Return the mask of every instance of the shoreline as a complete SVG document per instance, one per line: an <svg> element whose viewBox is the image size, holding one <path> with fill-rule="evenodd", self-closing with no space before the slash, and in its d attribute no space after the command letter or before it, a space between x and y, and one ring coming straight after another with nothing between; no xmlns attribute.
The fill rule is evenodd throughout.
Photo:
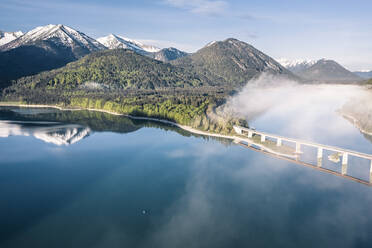
<svg viewBox="0 0 372 248"><path fill-rule="evenodd" d="M193 133L207 136L225 138L235 140L233 139L239 138L239 137L208 132L199 130L191 127L189 126L182 125L172 121L150 117L136 116L125 114L123 114L111 111L101 109L87 108L65 108L55 105L51 105L29 104L23 104L1 103L0 101L0 106L7 107L15 107L38 108L52 108L57 109L63 111L78 111L85 110L105 113L118 116L122 116L127 117L133 119L142 120L146 120L158 122L175 126L190 132Z"/></svg>
<svg viewBox="0 0 372 248"><path fill-rule="evenodd" d="M166 120L150 117L134 116L126 114L122 114L106 110L99 109L83 108L65 108L55 105L28 104L6 103L0 101L0 107L14 107L37 108L52 108L57 109L63 111L78 111L85 110L105 113L118 116L122 116L127 117L132 119L153 121L162 123L174 126L182 129L191 133L212 137L224 138L231 140L235 143L238 144L243 141L249 144L253 144L257 146L266 151L279 156L290 157L296 157L291 155L278 152L275 151L258 143L256 143L249 139L231 135L226 135L214 133L203 131L193 128L189 126L178 124L178 123Z"/></svg>
<svg viewBox="0 0 372 248"><path fill-rule="evenodd" d="M340 112L340 113L342 116L343 117L353 123L351 124L358 129L361 133L372 136L372 132L369 132L360 127L359 122L356 118L351 115L350 115Z"/></svg>

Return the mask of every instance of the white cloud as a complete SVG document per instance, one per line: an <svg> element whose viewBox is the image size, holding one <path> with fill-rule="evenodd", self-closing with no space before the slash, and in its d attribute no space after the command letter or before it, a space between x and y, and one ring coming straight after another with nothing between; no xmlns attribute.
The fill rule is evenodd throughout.
<svg viewBox="0 0 372 248"><path fill-rule="evenodd" d="M192 12L193 13L212 15L220 14L224 12L228 6L228 4L226 1L216 0L218 1L212 0L165 0L165 3L178 8L185 9Z"/></svg>

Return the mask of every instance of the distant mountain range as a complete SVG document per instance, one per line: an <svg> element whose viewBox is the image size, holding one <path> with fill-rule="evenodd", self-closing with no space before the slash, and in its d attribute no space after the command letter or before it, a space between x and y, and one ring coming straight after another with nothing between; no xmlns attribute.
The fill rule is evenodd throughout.
<svg viewBox="0 0 372 248"><path fill-rule="evenodd" d="M25 92L30 91L31 81L33 89L55 89L61 91L75 89L93 89L97 90L110 89L115 91L128 89L135 90L157 90L167 88L190 88L202 86L218 86L237 87L244 86L248 81L264 72L272 74L285 76L289 78L297 78L293 74L271 58L248 44L234 39L229 39L222 41L216 42L201 49L194 54L188 55L166 63L142 55L130 49L113 49L95 52L65 66L58 69L19 79L17 88Z"/></svg>
<svg viewBox="0 0 372 248"><path fill-rule="evenodd" d="M292 61L284 59L279 59L278 61L289 70L305 80L310 82L333 83L352 83L362 81L363 79L357 75L348 70L333 60L322 59L318 60L296 60Z"/></svg>
<svg viewBox="0 0 372 248"><path fill-rule="evenodd" d="M175 48L167 48L161 49L155 46L144 44L138 41L121 36L112 34L105 37L94 39L81 32L67 26L59 24L38 27L24 34L20 32L0 32L0 89L9 86L12 80L62 67L69 63L80 59L87 55L93 54L100 51L120 48L130 50L136 53L159 61L171 63L174 68L182 68L187 78L198 78L192 84L205 84L222 85L226 84L238 86L243 85L253 78L264 72L283 75L296 80L303 79L308 82L345 83L356 82L362 80L359 76L347 70L336 62L331 60L295 61L281 60L277 61L248 44L232 38L221 41L214 41L209 43L204 47L191 55ZM162 70L158 64L151 60L145 60L141 58L139 63L153 63L153 67ZM113 56L108 53L101 53L100 56ZM167 79L171 81L180 75ZM87 74L86 79L91 77ZM146 74L146 78L151 76ZM83 62L87 66L91 66ZM176 71L179 69L171 69ZM146 87L153 87L148 85Z"/></svg>

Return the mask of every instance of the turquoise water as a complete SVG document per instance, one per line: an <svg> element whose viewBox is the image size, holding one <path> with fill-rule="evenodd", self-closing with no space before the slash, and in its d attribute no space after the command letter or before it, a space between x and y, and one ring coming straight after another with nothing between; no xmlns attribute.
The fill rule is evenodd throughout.
<svg viewBox="0 0 372 248"><path fill-rule="evenodd" d="M372 225L372 188L358 183L282 160L232 144L228 141L204 138L178 129L154 123L134 121L127 118L83 111L69 112L36 109L0 108L0 124L0 247L372 247L372 238L370 229ZM369 164L360 163L359 168L369 170Z"/></svg>

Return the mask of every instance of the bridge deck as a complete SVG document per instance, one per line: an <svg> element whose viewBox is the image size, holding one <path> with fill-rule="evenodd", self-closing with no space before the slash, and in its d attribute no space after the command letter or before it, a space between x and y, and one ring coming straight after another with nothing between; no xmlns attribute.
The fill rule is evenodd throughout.
<svg viewBox="0 0 372 248"><path fill-rule="evenodd" d="M246 132L250 132L254 134L262 135L268 137L282 140L305 145L315 147L342 153L346 153L349 155L363 158L367 159L372 160L372 155L355 151L347 149L337 147L333 146L325 145L313 142L306 141L299 139L290 138L278 135L272 134L251 129L238 126L234 126L237 128L241 130Z"/></svg>

